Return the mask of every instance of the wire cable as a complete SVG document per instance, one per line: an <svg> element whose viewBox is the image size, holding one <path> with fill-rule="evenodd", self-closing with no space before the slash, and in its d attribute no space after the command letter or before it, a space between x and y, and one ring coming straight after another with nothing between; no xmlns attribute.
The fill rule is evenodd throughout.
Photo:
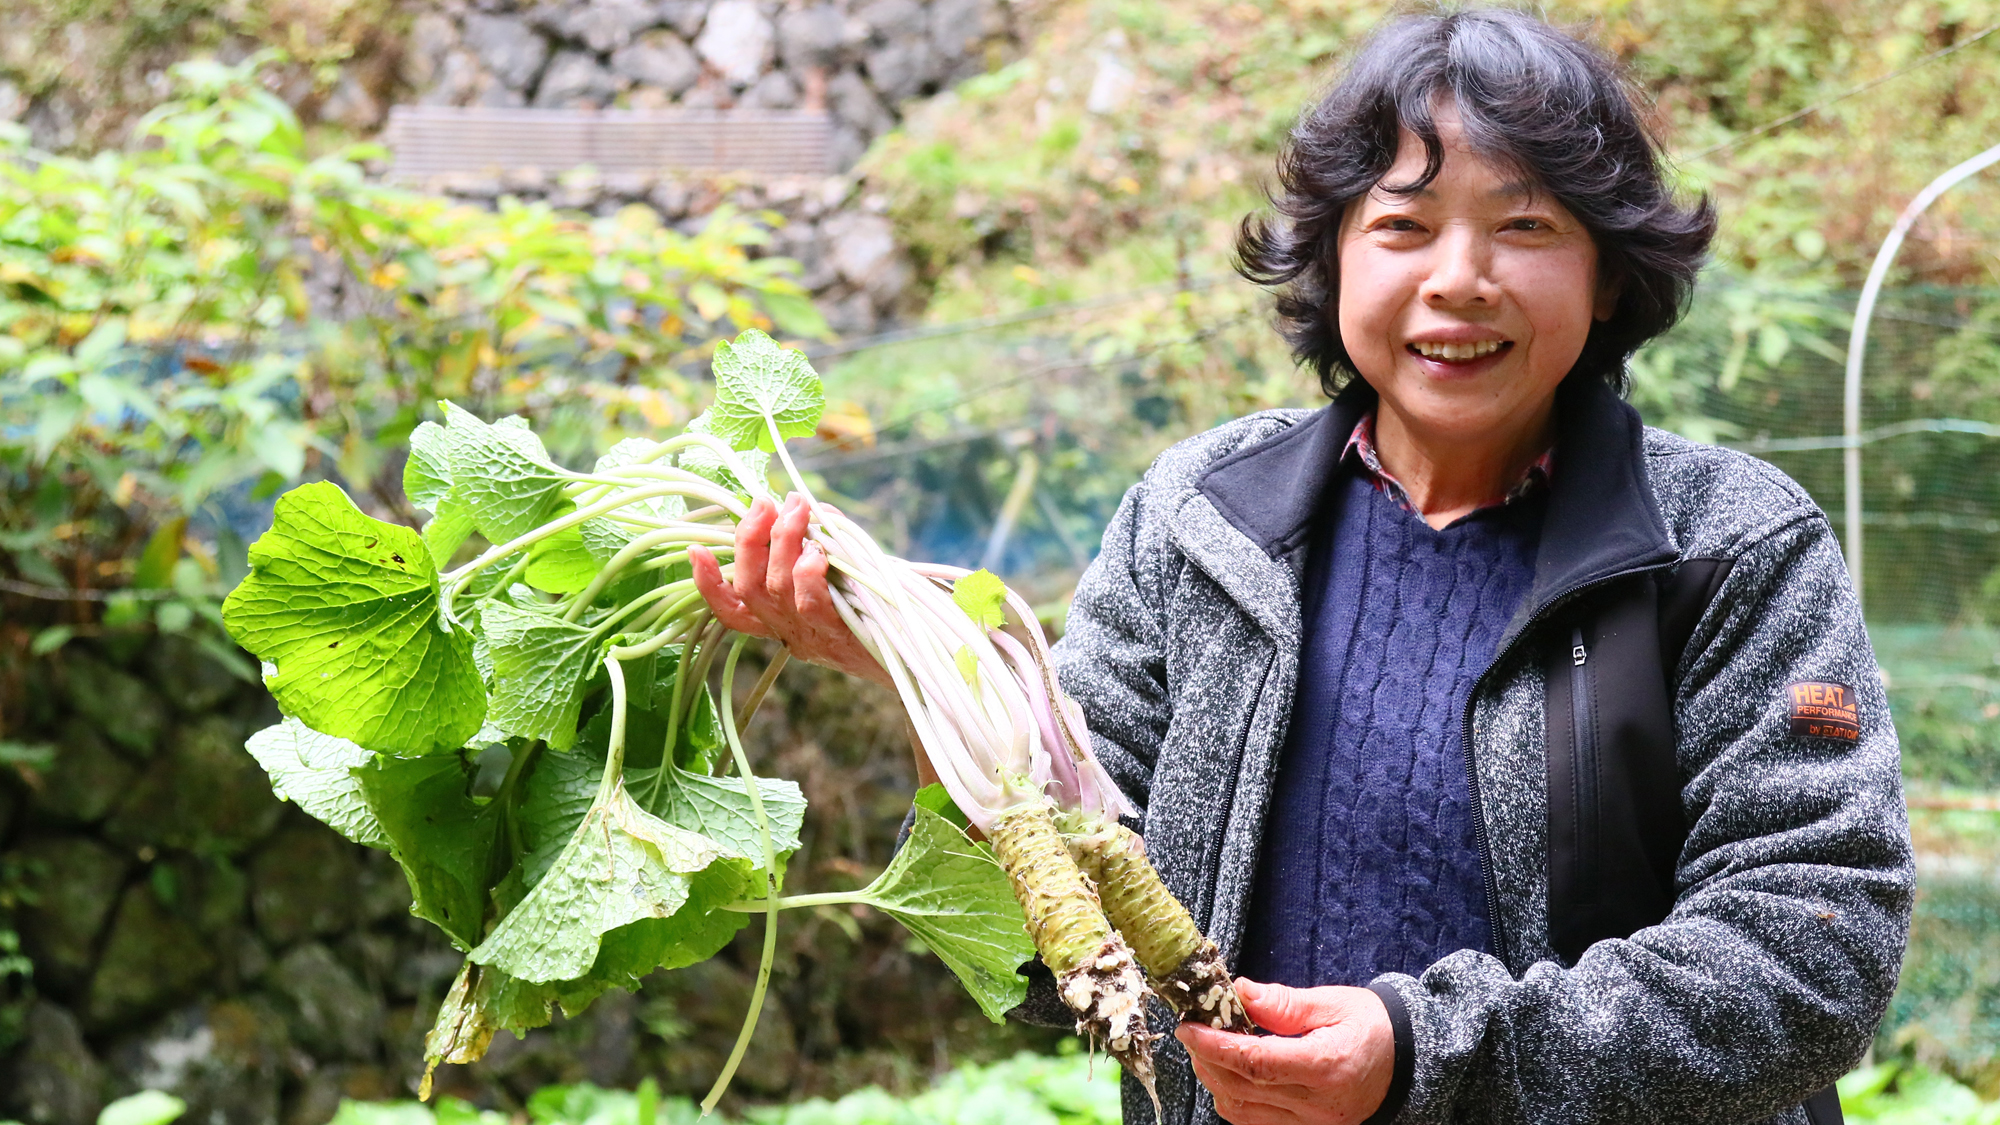
<svg viewBox="0 0 2000 1125"><path fill-rule="evenodd" d="M1940 49L1878 77L1857 85L1828 99L1813 104L1726 141L1710 146L1684 158L1691 163L1739 146L1818 112L1835 104L1905 75L1975 44L2000 31L2000 24L1995 24L1961 41Z"/></svg>

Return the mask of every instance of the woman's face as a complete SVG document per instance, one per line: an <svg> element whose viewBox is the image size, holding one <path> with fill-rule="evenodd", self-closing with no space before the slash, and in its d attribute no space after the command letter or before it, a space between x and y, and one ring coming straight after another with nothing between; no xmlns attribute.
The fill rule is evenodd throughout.
<svg viewBox="0 0 2000 1125"><path fill-rule="evenodd" d="M1579 357L1593 320L1609 318L1617 296L1598 284L1596 247L1586 230L1570 212L1509 169L1488 164L1467 147L1455 116L1440 110L1437 123L1444 149L1442 171L1426 188L1410 196L1389 195L1379 187L1348 206L1339 233L1338 329L1357 370L1408 431L1443 441L1488 439L1540 424L1559 384ZM1412 183L1424 170L1422 141L1406 131L1397 158L1382 183Z"/></svg>

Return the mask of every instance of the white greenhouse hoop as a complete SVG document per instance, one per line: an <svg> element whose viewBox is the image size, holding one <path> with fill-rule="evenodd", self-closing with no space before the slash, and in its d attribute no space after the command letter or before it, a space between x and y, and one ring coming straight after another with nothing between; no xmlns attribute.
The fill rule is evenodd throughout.
<svg viewBox="0 0 2000 1125"><path fill-rule="evenodd" d="M1922 213L1950 188L2000 161L1999 144L1941 174L1911 201L1899 215L1872 264L1855 311L1845 367L1843 444L1844 448L1844 545L1847 565L1858 601L1862 594L1863 535L1861 485L1861 378L1868 326L1885 277L1909 230Z"/></svg>

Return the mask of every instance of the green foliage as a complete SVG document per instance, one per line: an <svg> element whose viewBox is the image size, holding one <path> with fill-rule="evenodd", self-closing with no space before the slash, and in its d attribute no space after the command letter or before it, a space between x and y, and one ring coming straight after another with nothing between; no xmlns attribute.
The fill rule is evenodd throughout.
<svg viewBox="0 0 2000 1125"><path fill-rule="evenodd" d="M1844 1118L1859 1125L2000 1125L2000 1102L1984 1101L1971 1089L1922 1066L1898 1061L1862 1068L1842 1078L1839 1087Z"/></svg>
<svg viewBox="0 0 2000 1125"><path fill-rule="evenodd" d="M168 1125L181 1117L186 1111L186 1104L180 1098L160 1091L148 1090L117 1099L105 1107L98 1116L97 1125Z"/></svg>
<svg viewBox="0 0 2000 1125"><path fill-rule="evenodd" d="M2000 888L1984 876L2000 858L2000 814L1992 811L1942 811L1913 809L1913 834L1927 863L1920 875L1918 897L1899 984L1875 1043L1879 1056L1914 1062L1967 1084L1987 1096L2000 1096L2000 1060L1993 1047L2000 1042L2000 951L1992 937L2000 928ZM1950 803L1950 791L1945 791L1937 803Z"/></svg>
<svg viewBox="0 0 2000 1125"><path fill-rule="evenodd" d="M1072 1050L1053 1057L1023 1053L996 1063L960 1065L911 1097L898 1097L873 1086L831 1101L817 1098L792 1105L752 1108L743 1115L753 1125L1115 1125L1121 1116L1117 1070ZM636 1091L609 1090L585 1083L544 1087L529 1098L526 1107L529 1125L694 1125L703 1119L694 1103L678 1097L660 1098L650 1079ZM447 1098L433 1109L417 1102L379 1103L343 1102L333 1125L498 1125L502 1117Z"/></svg>
<svg viewBox="0 0 2000 1125"><path fill-rule="evenodd" d="M609 444L628 430L685 422L694 385L677 369L704 356L708 341L731 325L823 333L786 259L749 257L765 233L726 209L693 237L666 227L644 207L594 219L506 201L490 212L370 182L363 166L381 150L357 145L315 156L293 111L264 88L266 57L234 67L192 62L173 68L179 95L140 122L132 149L76 159L31 151L18 127L0 131L0 539L13 575L42 587L116 590L103 613L62 623L67 634L150 623L167 630L214 618L212 599L241 577L242 549L230 528L232 509L300 479L336 478L373 510L408 514L398 486L399 451L434 403L448 396L493 412L525 408L566 451ZM494 497L474 495L429 545L448 559L441 533L467 516L494 535L533 517ZM499 444L526 432L497 427Z"/></svg>
<svg viewBox="0 0 2000 1125"><path fill-rule="evenodd" d="M940 809L956 812L941 785L934 785L919 793L911 836L880 877L851 898L884 911L913 932L956 973L990 1019L997 1023L1026 997L1026 981L1016 970L1035 957L1035 948L1021 924L1021 911L1009 882L988 845L970 841L962 827Z"/></svg>
<svg viewBox="0 0 2000 1125"><path fill-rule="evenodd" d="M545 1025L558 1005L573 1016L605 991L714 956L750 918L798 905L868 904L900 920L952 968L995 1022L1026 995L1016 967L1034 956L1010 885L993 856L925 796L909 843L874 883L855 894L778 899L785 861L798 846L807 802L792 782L751 777L732 711L739 642L724 665L719 710L705 682L718 641L686 565L695 543L729 552L739 495L686 465L695 450L752 494L770 493L741 455L815 427L824 402L819 379L805 358L751 329L717 355L715 429L694 425L664 442L621 442L586 474L561 468L521 417L489 423L447 401L446 423L413 430L405 486L442 523L457 509L495 545L441 575L423 535L361 513L333 483L306 484L278 500L274 526L250 548L251 573L222 607L229 634L259 659L286 719L249 740L278 793L361 843L388 849L403 867L418 915L438 924L469 957L426 1042L430 1063L476 1061L497 1032ZM771 928L746 1030L754 1025L774 945ZM734 778L709 774L723 742L738 770ZM534 581L537 563L555 559L562 579Z"/></svg>

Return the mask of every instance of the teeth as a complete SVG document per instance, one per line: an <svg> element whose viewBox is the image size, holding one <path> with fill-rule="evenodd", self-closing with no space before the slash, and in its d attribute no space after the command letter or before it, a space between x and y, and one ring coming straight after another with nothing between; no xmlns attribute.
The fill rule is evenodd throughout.
<svg viewBox="0 0 2000 1125"><path fill-rule="evenodd" d="M1465 361L1489 355L1499 350L1505 341L1482 341L1475 343L1460 344L1448 343L1416 342L1411 345L1418 353L1427 357L1455 361Z"/></svg>

